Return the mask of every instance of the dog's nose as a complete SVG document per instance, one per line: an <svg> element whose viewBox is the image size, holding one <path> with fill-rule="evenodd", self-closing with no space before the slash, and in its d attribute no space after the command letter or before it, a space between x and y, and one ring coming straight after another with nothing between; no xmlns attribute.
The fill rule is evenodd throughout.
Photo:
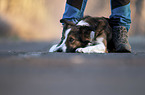
<svg viewBox="0 0 145 95"><path fill-rule="evenodd" d="M62 52L62 49L60 48L56 51L58 52Z"/></svg>

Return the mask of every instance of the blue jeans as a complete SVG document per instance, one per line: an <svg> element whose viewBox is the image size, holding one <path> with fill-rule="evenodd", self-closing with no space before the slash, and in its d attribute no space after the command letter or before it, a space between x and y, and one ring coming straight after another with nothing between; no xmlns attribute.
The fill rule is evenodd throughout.
<svg viewBox="0 0 145 95"><path fill-rule="evenodd" d="M130 30L131 18L130 2L130 0L110 0L111 4L111 13L110 17L111 23L113 26L125 26L128 32L129 28ZM63 15L63 19L67 19L71 21L77 22L77 19L79 19L83 17L85 8L87 3L87 0L67 0L65 8L65 11Z"/></svg>

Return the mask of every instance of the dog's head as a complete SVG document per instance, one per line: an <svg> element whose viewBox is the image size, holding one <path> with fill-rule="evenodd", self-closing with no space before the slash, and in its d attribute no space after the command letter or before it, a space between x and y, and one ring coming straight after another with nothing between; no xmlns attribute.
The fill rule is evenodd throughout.
<svg viewBox="0 0 145 95"><path fill-rule="evenodd" d="M65 20L67 19L63 19L59 21L64 24L63 27L64 25L63 30L63 40L61 42L58 46L57 52L75 52L76 49L81 47L85 47L91 42L94 37L95 36L100 35L98 34L102 31L104 31L104 28L103 27L105 26L103 21L103 25L102 22L98 22L103 20L99 20L93 21L95 22L91 24L93 25L91 25L85 21L83 20L80 21L76 24L75 24L71 21ZM90 21L93 19L87 19ZM93 37L92 35L93 33Z"/></svg>
<svg viewBox="0 0 145 95"><path fill-rule="evenodd" d="M86 47L90 41L90 35L91 31L92 31L90 27L86 26L72 26L69 33L67 37L66 44L66 48L67 46L66 51L67 52L75 52L76 49L82 47Z"/></svg>
<svg viewBox="0 0 145 95"><path fill-rule="evenodd" d="M63 35L63 39L59 45L58 46L57 52L75 52L76 49L80 47L84 47L87 46L87 45L90 41L90 34L92 30L93 29L86 24L88 23L82 22L79 24L75 24L71 21L70 21L63 19L59 21L64 24L63 31L64 32Z"/></svg>

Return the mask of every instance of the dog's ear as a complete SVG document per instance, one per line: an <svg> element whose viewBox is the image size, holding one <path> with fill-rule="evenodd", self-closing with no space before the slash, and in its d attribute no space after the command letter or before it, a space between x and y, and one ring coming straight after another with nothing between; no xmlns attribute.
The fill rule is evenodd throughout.
<svg viewBox="0 0 145 95"><path fill-rule="evenodd" d="M73 26L76 24L72 22L74 21L69 21L66 19L62 19L61 18L60 23L64 23L62 24L67 25Z"/></svg>
<svg viewBox="0 0 145 95"><path fill-rule="evenodd" d="M90 42L90 34L92 30L93 32L93 28L89 26L80 26L81 36L82 41L87 44L88 43Z"/></svg>

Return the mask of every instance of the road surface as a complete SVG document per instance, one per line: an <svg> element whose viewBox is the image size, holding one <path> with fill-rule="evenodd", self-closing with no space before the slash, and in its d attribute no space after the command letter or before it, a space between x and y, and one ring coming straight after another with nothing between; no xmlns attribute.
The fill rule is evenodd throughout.
<svg viewBox="0 0 145 95"><path fill-rule="evenodd" d="M145 37L135 37L129 39L132 47L132 53L119 53L97 54L92 54L70 53L48 53L48 49L56 42L34 42L12 41L0 41L0 95L145 95Z"/></svg>

